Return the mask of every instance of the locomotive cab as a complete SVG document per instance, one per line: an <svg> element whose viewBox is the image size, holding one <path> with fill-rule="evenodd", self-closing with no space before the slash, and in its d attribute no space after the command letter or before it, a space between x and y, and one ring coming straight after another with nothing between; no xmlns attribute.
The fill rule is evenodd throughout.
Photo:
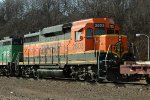
<svg viewBox="0 0 150 100"><path fill-rule="evenodd" d="M93 19L81 21L74 22L73 25L72 30L74 34L71 39L75 39L71 41L75 41L72 43L76 45L76 48L73 49L75 53L80 52L85 52L86 55L85 56L87 61L90 60L87 64L88 64L91 62L96 58L97 69L95 70L98 70L97 74L99 78L104 78L106 75L107 77L106 72L109 70L113 71L109 73L119 72L119 66L122 62L121 60L124 55L128 53L128 43L127 36L122 34L121 33L119 26L116 24L115 24L113 20L108 18L93 18ZM91 58L94 56L90 54L95 54L95 58ZM80 59L84 59L82 58L77 58Z"/></svg>
<svg viewBox="0 0 150 100"><path fill-rule="evenodd" d="M111 52L115 54L119 57L121 58L126 52L127 54L128 49L127 40L127 36L121 34L119 26L116 24L115 24L113 20L108 18L96 18L92 20L86 20L81 22L79 21L73 23L72 29L72 33L75 33L72 36L72 38L76 47L75 49L74 47L74 52L85 51L89 51L89 52L93 50L100 52Z"/></svg>
<svg viewBox="0 0 150 100"><path fill-rule="evenodd" d="M18 63L18 62L23 60L22 56L22 52L23 46L22 38L14 37L5 37L4 40L0 40L0 74L5 75L15 74L14 73L14 64Z"/></svg>
<svg viewBox="0 0 150 100"><path fill-rule="evenodd" d="M22 38L9 37L5 37L3 41L2 39L0 42L0 52L1 50L0 55L1 55L0 60L1 62L5 62L7 64L9 62L15 62L19 59L16 57L20 55L18 54L22 52L22 44L23 46ZM22 60L21 57L20 60Z"/></svg>
<svg viewBox="0 0 150 100"><path fill-rule="evenodd" d="M108 18L92 18L94 19L90 19L79 21L77 21L72 23L71 34L71 41L70 50L74 53L82 52L89 53L95 53L95 57L98 57L99 60L100 58L99 54L103 54L105 55L105 59L102 60L106 60L111 59L115 61L117 60L116 59L122 59L123 56L128 53L128 43L127 36L122 34L121 33L119 26L116 24L115 24L113 20ZM95 59L93 58L92 58L90 59ZM111 56L108 55L113 55ZM116 61L118 61L119 63L119 60Z"/></svg>

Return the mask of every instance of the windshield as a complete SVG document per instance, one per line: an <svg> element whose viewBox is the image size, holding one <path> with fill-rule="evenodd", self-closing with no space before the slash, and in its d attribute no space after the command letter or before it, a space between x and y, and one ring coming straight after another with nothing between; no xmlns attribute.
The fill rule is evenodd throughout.
<svg viewBox="0 0 150 100"><path fill-rule="evenodd" d="M106 33L104 29L96 29L95 31L95 35L102 35Z"/></svg>
<svg viewBox="0 0 150 100"><path fill-rule="evenodd" d="M114 30L107 30L107 34L114 34Z"/></svg>

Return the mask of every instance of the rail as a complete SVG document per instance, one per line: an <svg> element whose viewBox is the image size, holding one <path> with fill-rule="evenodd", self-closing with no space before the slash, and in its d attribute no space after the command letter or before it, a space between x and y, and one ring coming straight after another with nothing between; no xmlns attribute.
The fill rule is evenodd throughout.
<svg viewBox="0 0 150 100"><path fill-rule="evenodd" d="M11 58L12 61L11 62L13 61L15 53L14 52Z"/></svg>
<svg viewBox="0 0 150 100"><path fill-rule="evenodd" d="M33 49L33 62L35 65L35 49Z"/></svg>
<svg viewBox="0 0 150 100"><path fill-rule="evenodd" d="M60 46L58 46L58 64L60 64Z"/></svg>
<svg viewBox="0 0 150 100"><path fill-rule="evenodd" d="M49 55L51 58L51 64L55 63L54 62L54 50L55 48L54 47L50 47L50 55ZM45 60L44 63L47 64L48 63L48 59L47 50L49 48L42 49L44 50L44 56L43 60ZM41 48L39 48L39 55L38 53L39 60L39 64L41 64ZM60 52L59 48L61 47L58 47L58 50L56 58L58 55L58 62L60 62L60 57L59 59Z"/></svg>
<svg viewBox="0 0 150 100"><path fill-rule="evenodd" d="M39 65L41 61L41 48L39 48Z"/></svg>
<svg viewBox="0 0 150 100"><path fill-rule="evenodd" d="M45 60L45 65L47 62L47 57L46 52L47 48L44 48L45 56L44 54Z"/></svg>
<svg viewBox="0 0 150 100"><path fill-rule="evenodd" d="M31 49L28 49L28 66L30 61L29 59L30 55L29 57L29 50Z"/></svg>

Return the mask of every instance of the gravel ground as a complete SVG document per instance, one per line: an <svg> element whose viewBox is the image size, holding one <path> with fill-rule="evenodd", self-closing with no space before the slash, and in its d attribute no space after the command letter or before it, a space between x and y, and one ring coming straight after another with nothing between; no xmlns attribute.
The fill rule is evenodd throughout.
<svg viewBox="0 0 150 100"><path fill-rule="evenodd" d="M9 78L5 77L0 77L0 100L149 100L150 98L150 89L148 85L148 87L136 85L134 86L129 86L125 87L124 85L118 86L110 84L96 84L92 83L92 84L85 82L68 81L56 80L39 80L27 79L29 80L23 79L18 79L13 77Z"/></svg>

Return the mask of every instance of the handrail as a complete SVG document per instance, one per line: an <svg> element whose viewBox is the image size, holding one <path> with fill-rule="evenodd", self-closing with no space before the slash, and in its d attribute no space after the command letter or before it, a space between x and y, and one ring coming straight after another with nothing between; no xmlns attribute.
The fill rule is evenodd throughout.
<svg viewBox="0 0 150 100"><path fill-rule="evenodd" d="M41 53L40 55L41 51L41 48L39 48L39 65L41 61Z"/></svg>
<svg viewBox="0 0 150 100"><path fill-rule="evenodd" d="M30 61L29 60L29 50L31 49L28 49L28 66Z"/></svg>
<svg viewBox="0 0 150 100"><path fill-rule="evenodd" d="M58 58L58 64L60 64L60 46L57 47L58 51L57 49L58 53L58 56L57 54Z"/></svg>
<svg viewBox="0 0 150 100"><path fill-rule="evenodd" d="M52 54L51 55L51 62L53 65L53 55L54 51L52 50L55 48L51 47L51 49L50 49Z"/></svg>
<svg viewBox="0 0 150 100"><path fill-rule="evenodd" d="M3 52L2 54L2 66L3 64Z"/></svg>
<svg viewBox="0 0 150 100"><path fill-rule="evenodd" d="M14 52L12 58L11 56L12 60L10 61L13 61L14 55L15 54Z"/></svg>
<svg viewBox="0 0 150 100"><path fill-rule="evenodd" d="M22 53L24 52L18 52L17 55L15 62L16 64L16 61L19 65L20 55ZM18 60L17 61L17 59L18 59ZM24 62L24 61L23 60L23 62Z"/></svg>
<svg viewBox="0 0 150 100"><path fill-rule="evenodd" d="M7 53L6 51L6 66L8 61L7 60L7 55L8 57Z"/></svg>
<svg viewBox="0 0 150 100"><path fill-rule="evenodd" d="M100 52L101 54L100 49L100 44L99 46L98 55L97 54L97 52L96 55L97 57L98 56L98 70L97 74L98 72L98 79L100 77L99 73L100 67ZM99 42L97 41L95 41L95 45L96 47L96 42ZM100 42L100 40L98 41ZM95 53L96 51L95 49Z"/></svg>
<svg viewBox="0 0 150 100"><path fill-rule="evenodd" d="M35 53L36 49L37 48L33 49L33 62L35 65Z"/></svg>
<svg viewBox="0 0 150 100"><path fill-rule="evenodd" d="M107 71L107 64L106 59L107 61L108 54L112 45L109 45L105 58L105 66Z"/></svg>
<svg viewBox="0 0 150 100"><path fill-rule="evenodd" d="M44 48L45 56L45 65L47 62L47 55L46 54L47 48Z"/></svg>
<svg viewBox="0 0 150 100"><path fill-rule="evenodd" d="M137 48L138 47L135 47L137 52L138 58L137 60L137 57L135 56L137 61L138 60L139 60L139 52Z"/></svg>
<svg viewBox="0 0 150 100"><path fill-rule="evenodd" d="M67 53L66 60L66 64L68 64L68 59L69 47L71 39L70 39L67 45Z"/></svg>

